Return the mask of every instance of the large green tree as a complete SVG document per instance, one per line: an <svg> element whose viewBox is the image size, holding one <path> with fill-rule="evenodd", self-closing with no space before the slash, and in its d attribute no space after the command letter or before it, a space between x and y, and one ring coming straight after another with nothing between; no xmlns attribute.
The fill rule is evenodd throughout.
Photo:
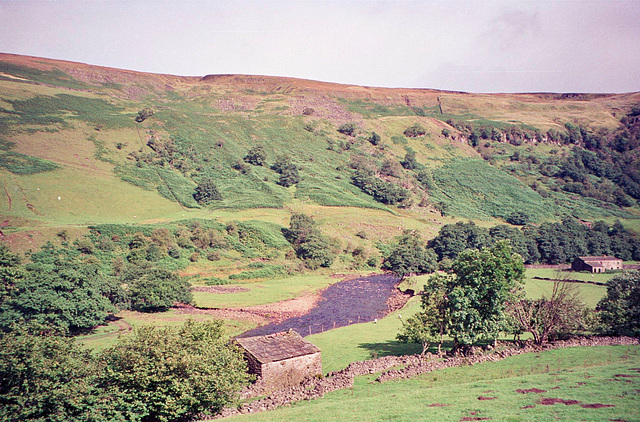
<svg viewBox="0 0 640 422"><path fill-rule="evenodd" d="M438 342L438 353L440 354L444 335L447 334L447 326L448 320L447 315L446 276L434 275L423 288L421 299L421 306L422 310L405 321L400 332L397 336L398 341L409 343L418 343L422 345L422 354L424 354L432 343Z"/></svg>
<svg viewBox="0 0 640 422"><path fill-rule="evenodd" d="M395 240L393 246L383 262L383 268L392 272L397 276L403 278L409 275L414 274L418 275L433 272L437 269L436 257L432 250L427 249L425 243L416 231L407 230Z"/></svg>
<svg viewBox="0 0 640 422"><path fill-rule="evenodd" d="M130 303L132 309L144 312L154 312L167 310L176 302L189 304L193 300L190 283L175 273L163 269L150 267L142 267L131 265L125 272L122 277L127 286Z"/></svg>
<svg viewBox="0 0 640 422"><path fill-rule="evenodd" d="M195 191L193 195L194 199L200 204L205 204L217 200L222 200L222 196L219 191L216 184L212 179L208 178L202 178L198 183L196 187Z"/></svg>
<svg viewBox="0 0 640 422"><path fill-rule="evenodd" d="M112 407L128 420L151 421L181 421L190 420L203 412L216 413L237 398L237 394L248 380L246 364L240 352L225 340L221 321L199 323L190 320L182 327L160 327L147 326L137 329L134 334L121 340L117 345L102 352L99 359L103 368L97 385L113 399Z"/></svg>
<svg viewBox="0 0 640 422"><path fill-rule="evenodd" d="M618 335L623 335L640 336L640 272L636 271L632 271L618 275L610 279L607 283L607 295L598 303L597 308L601 322L605 331Z"/></svg>
<svg viewBox="0 0 640 422"><path fill-rule="evenodd" d="M0 407L0 421L40 421L55 422L78 421L106 421L102 412L105 408L105 398L93 385L97 372L97 367L90 354L75 344L71 338L48 334L34 334L23 328L0 336Z"/></svg>
<svg viewBox="0 0 640 422"><path fill-rule="evenodd" d="M506 304L521 287L524 274L524 267L521 256L513 253L508 241L498 241L494 247L478 250L468 250L461 252L452 267L454 275L449 278L446 284L446 295L448 299L447 309L449 317L449 334L454 337L454 346L469 346L481 338L495 339L504 326Z"/></svg>
<svg viewBox="0 0 640 422"><path fill-rule="evenodd" d="M49 244L31 256L32 262L25 265L24 275L14 280L9 294L0 307L0 327L8 331L12 325L31 322L52 326L64 331L73 332L92 328L102 323L110 312L116 311L114 307L106 296L106 292L110 290L111 279L105 276L100 265L78 255L77 251L57 248Z"/></svg>

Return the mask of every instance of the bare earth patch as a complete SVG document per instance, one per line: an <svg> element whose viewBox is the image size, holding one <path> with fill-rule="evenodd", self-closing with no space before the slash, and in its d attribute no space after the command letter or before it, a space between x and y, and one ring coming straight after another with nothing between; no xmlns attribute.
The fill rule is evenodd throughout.
<svg viewBox="0 0 640 422"><path fill-rule="evenodd" d="M603 408L610 407L614 407L616 406L609 404L605 404L596 403L592 404L582 404L581 407L586 408Z"/></svg>
<svg viewBox="0 0 640 422"><path fill-rule="evenodd" d="M446 407L450 406L449 404L435 403L428 405L428 407Z"/></svg>
<svg viewBox="0 0 640 422"><path fill-rule="evenodd" d="M478 399L479 400L483 401L488 400L493 400L497 399L497 397L493 397L479 396Z"/></svg>
<svg viewBox="0 0 640 422"><path fill-rule="evenodd" d="M576 400L567 400L556 398L543 398L540 402L541 405L551 405L558 404L573 405L580 404L580 402Z"/></svg>
<svg viewBox="0 0 640 422"><path fill-rule="evenodd" d="M533 393L534 393L538 394L547 392L548 391L536 388L532 388L530 389L518 389L515 391L522 394Z"/></svg>

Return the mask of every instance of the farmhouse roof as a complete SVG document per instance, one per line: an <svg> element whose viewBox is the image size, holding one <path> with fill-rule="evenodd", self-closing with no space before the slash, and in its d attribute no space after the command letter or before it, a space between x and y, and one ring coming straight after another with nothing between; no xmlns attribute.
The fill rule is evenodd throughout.
<svg viewBox="0 0 640 422"><path fill-rule="evenodd" d="M585 262L592 261L610 261L615 260L615 261L619 260L618 258L611 256L581 256L583 257L578 257Z"/></svg>
<svg viewBox="0 0 640 422"><path fill-rule="evenodd" d="M287 359L320 352L319 348L311 343L303 339L301 335L291 329L290 331L261 336L241 338L236 338L236 342L243 348L257 359L261 363L275 362Z"/></svg>

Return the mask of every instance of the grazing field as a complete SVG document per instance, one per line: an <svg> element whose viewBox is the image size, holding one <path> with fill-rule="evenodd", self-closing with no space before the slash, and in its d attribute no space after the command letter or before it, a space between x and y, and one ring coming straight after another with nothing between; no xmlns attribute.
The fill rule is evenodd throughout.
<svg viewBox="0 0 640 422"><path fill-rule="evenodd" d="M586 348L568 348L515 356L496 362L489 362L472 366L444 369L406 380L381 384L373 381L376 375L357 377L353 388L333 392L318 400L301 402L274 411L229 418L235 421L421 421L463 421L484 420L524 422L561 420L574 421L640 420L640 409L637 404L640 397L640 346L603 346Z"/></svg>
<svg viewBox="0 0 640 422"><path fill-rule="evenodd" d="M242 307L268 304L295 298L305 294L310 294L341 280L338 278L331 278L327 276L315 275L303 275L293 277L267 280L255 283L243 283L235 285L226 285L226 287L239 287L244 290L236 293L230 293L224 294L201 292L194 292L194 298L197 306L205 308Z"/></svg>

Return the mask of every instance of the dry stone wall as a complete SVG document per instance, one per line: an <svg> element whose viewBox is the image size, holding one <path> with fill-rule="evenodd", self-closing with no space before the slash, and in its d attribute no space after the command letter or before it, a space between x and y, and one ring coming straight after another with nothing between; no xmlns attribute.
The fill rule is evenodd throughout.
<svg viewBox="0 0 640 422"><path fill-rule="evenodd" d="M499 343L494 349L486 351L480 348L473 348L469 356L452 356L441 359L436 355L387 356L371 360L352 363L343 370L329 373L326 377L316 377L308 378L300 385L276 391L261 399L243 404L236 408L225 408L216 418L224 417L238 414L251 413L269 410L301 400L309 400L321 397L328 392L352 387L355 376L378 373L383 372L375 381L382 382L408 378L436 370L458 366L472 365L489 361L497 361L513 355L570 347L625 345L640 345L640 339L629 337L580 337L539 346L529 343L525 343L520 347L514 347L512 343ZM259 380L241 393L243 399L264 395L264 386ZM391 369L401 365L402 369Z"/></svg>

